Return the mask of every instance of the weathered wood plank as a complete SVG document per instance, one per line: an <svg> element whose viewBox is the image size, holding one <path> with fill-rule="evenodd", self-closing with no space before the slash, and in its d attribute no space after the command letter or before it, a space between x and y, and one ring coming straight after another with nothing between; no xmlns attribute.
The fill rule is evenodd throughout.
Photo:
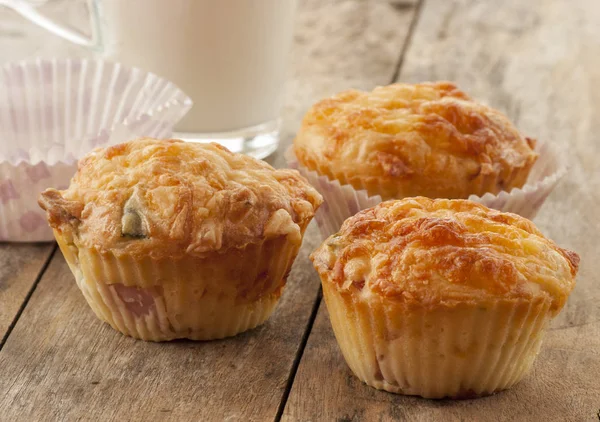
<svg viewBox="0 0 600 422"><path fill-rule="evenodd" d="M474 96L506 112L525 133L560 146L571 168L569 173L550 197L535 221L544 233L561 245L580 252L582 260L578 284L562 314L553 322L533 371L524 381L508 391L483 399L463 401L434 401L399 396L377 391L361 384L345 365L332 333L324 304L320 307L284 413L284 420L388 420L395 419L416 421L447 420L524 420L567 421L596 420L600 404L600 292L598 288L600 265L597 255L596 239L600 236L600 223L598 219L600 174L597 169L600 147L596 139L600 129L597 111L600 106L600 94L596 88L600 81L600 3L594 0L571 2L566 0L496 1L426 0L400 73L400 80L410 82L445 79L455 81Z"/></svg>
<svg viewBox="0 0 600 422"><path fill-rule="evenodd" d="M54 246L50 244L39 244L41 245L0 243L0 349L8 331L24 301L34 285L35 281L51 253ZM55 37L46 37L45 49L40 49L42 44L37 40L46 35L44 31L26 23L16 12L4 7L0 7L0 65L13 60L18 60L38 54L48 54L54 47L66 44ZM55 16L57 3L53 5L45 6L44 10ZM83 16L80 6L76 10L70 9L71 19L75 16ZM74 46L70 51L79 49Z"/></svg>
<svg viewBox="0 0 600 422"><path fill-rule="evenodd" d="M0 392L0 409L5 420L199 420L258 420L273 419L285 388L292 361L318 290L317 282L306 268L307 254L316 245L308 240L293 270L284 296L272 318L262 327L230 339L210 342L194 342L148 343L123 336L96 319L77 287L63 257L58 252L40 282L27 307L0 354Z"/></svg>
<svg viewBox="0 0 600 422"><path fill-rule="evenodd" d="M562 330L553 330L548 333L533 372L524 380L511 389L493 396L474 400L428 400L415 397L399 396L377 390L363 384L354 376L346 365L337 346L330 324L326 308L323 303L317 316L282 420L317 421L386 421L390 420L425 421L593 421L598 410L600 393L597 368L600 352L596 340L600 334L600 324L593 324Z"/></svg>
<svg viewBox="0 0 600 422"><path fill-rule="evenodd" d="M36 280L40 272L49 258L54 246L50 244L35 245L31 244L18 244L0 243L0 349L8 332L8 331Z"/></svg>
<svg viewBox="0 0 600 422"><path fill-rule="evenodd" d="M30 420L211 420L271 420L275 418L294 366L294 362L318 296L318 282L307 256L317 245L319 237L313 224L307 232L304 244L290 277L283 298L275 313L265 326L231 339L206 343L176 342L165 344L145 343L121 336L95 318L85 303L60 253L56 255L33 295L0 355L0 412L2 418ZM277 167L285 164L281 153L290 142L302 113L316 99L349 86L369 87L387 82L394 73L397 58L414 11L414 2L407 2L404 7L390 5L387 1L371 0L366 2L305 0L300 2L287 103L283 116L282 149L271 160Z"/></svg>
<svg viewBox="0 0 600 422"><path fill-rule="evenodd" d="M51 243L41 244L22 244L0 243L0 349L9 329L29 293L34 286L35 281L50 256L54 247ZM52 51L58 51L55 47L62 47L65 56L74 51L84 52L81 47L68 46L66 42L54 37L48 37L44 30L28 23L15 12L5 7L0 7L0 65L10 61L32 57L37 54L52 56ZM69 9L69 15L66 20L72 23L86 14L82 3ZM57 6L65 6L55 3L41 8L55 18L58 13ZM38 42L42 38L46 39L44 43Z"/></svg>
<svg viewBox="0 0 600 422"><path fill-rule="evenodd" d="M365 1L347 0L302 0L300 6L294 40L294 48L290 57L290 78L286 87L288 100L283 111L283 120L279 153L266 160L277 167L286 167L283 152L289 147L307 109L318 100L350 87L361 89L371 89L375 86L388 83L395 71L399 54L406 38L410 24L415 14L418 0L369 0Z"/></svg>

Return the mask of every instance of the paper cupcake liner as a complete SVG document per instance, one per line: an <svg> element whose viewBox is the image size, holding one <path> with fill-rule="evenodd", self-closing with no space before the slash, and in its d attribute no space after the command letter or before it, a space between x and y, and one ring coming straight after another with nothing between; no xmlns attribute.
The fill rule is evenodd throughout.
<svg viewBox="0 0 600 422"><path fill-rule="evenodd" d="M169 137L173 126L191 107L192 101L171 82L145 71L99 60L63 60L53 59L8 64L0 68L0 201L0 241L52 241L52 232L45 222L44 212L37 206L37 198L40 192L49 187L65 188L76 169L76 161L95 147L114 144L142 136L161 138Z"/></svg>
<svg viewBox="0 0 600 422"><path fill-rule="evenodd" d="M299 243L290 241L286 235L267 240L260 244L249 245L244 248L213 253L205 257L186 256L179 259L154 259L148 256L138 259L128 255L117 255L113 253L99 253L96 249L78 248L67 243L60 233L55 232L58 243L88 303L97 316L123 334L140 339L154 341L165 341L181 338L196 340L207 340L229 337L253 328L265 322L272 313L281 294L289 272L299 249Z"/></svg>
<svg viewBox="0 0 600 422"><path fill-rule="evenodd" d="M562 164L559 154L551 144L538 142L535 149L539 156L532 168L526 183L522 188L514 188L509 192L503 191L497 194L487 193L481 196L471 195L468 199L501 211L516 213L526 218L533 219L546 199L558 182L566 173L566 167ZM351 184L343 184L317 172L308 169L300 164L294 154L292 146L286 152L285 156L289 167L296 169L319 191L324 198L324 202L317 211L315 218L318 224L322 237L326 238L338 231L344 221L361 210L372 207L382 202L382 197L378 195L370 196L365 189L355 189ZM486 190L486 186L492 187L496 185L496 178L482 179L481 191ZM507 180L511 180L512 175L505 175Z"/></svg>
<svg viewBox="0 0 600 422"><path fill-rule="evenodd" d="M338 344L349 367L360 380L375 388L399 394L418 395L427 398L472 398L490 394L510 387L520 381L529 371L539 351L545 329L550 319L550 302L542 300L531 302L498 302L494 305L486 307L465 304L454 308L442 308L434 310L417 309L405 310L402 304L384 303L381 299L369 298L369 303L350 297L350 293L341 293L327 281L323 281L323 291L331 322Z"/></svg>

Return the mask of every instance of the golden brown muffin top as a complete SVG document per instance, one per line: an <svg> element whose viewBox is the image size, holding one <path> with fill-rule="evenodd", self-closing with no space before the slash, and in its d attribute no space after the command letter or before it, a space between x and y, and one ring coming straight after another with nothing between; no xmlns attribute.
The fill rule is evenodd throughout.
<svg viewBox="0 0 600 422"><path fill-rule="evenodd" d="M504 114L472 100L450 82L432 83L410 84L400 83L376 88L370 92L350 90L318 102L306 113L294 143L294 151L300 163L310 169L352 185L357 189L367 189L370 195L380 194L385 199L399 198L407 196L423 196L449 198L465 198L491 179L497 182L487 190L495 193L524 185L528 172L538 156L532 149L536 141L521 135ZM526 169L522 175L517 173L518 169Z"/></svg>
<svg viewBox="0 0 600 422"><path fill-rule="evenodd" d="M99 250L162 257L197 254L243 247L248 244L283 235L300 244L302 235L299 224L309 221L322 201L320 195L295 170L276 170L266 163L244 155L234 153L216 144L187 143L179 140L164 141L144 138L114 146L95 150L82 159L68 189L63 191L49 189L40 195L40 206L47 211L49 223L55 229L72 238L75 243Z"/></svg>
<svg viewBox="0 0 600 422"><path fill-rule="evenodd" d="M340 290L354 295L373 294L393 300L426 307L444 306L500 299L513 300L545 297L552 301L552 308L556 313L563 307L574 285L579 262L578 254L561 248L541 234L532 222L515 214L499 212L467 200L434 200L419 197L385 202L359 213L345 221L338 233L329 237L310 257L324 282L333 283Z"/></svg>

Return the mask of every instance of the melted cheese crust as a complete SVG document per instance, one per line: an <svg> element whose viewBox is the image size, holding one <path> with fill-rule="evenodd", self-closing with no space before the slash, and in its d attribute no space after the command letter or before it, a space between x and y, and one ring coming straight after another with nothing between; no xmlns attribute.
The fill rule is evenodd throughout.
<svg viewBox="0 0 600 422"><path fill-rule="evenodd" d="M523 185L538 155L533 151L535 141L522 135L502 113L472 100L454 85L446 82L414 84L395 84L376 88L370 92L350 90L318 102L306 113L294 143L294 151L300 163L309 169L351 185L357 189L367 189L370 195L379 194L385 199L419 196L447 198L466 198L471 194L495 193Z"/></svg>
<svg viewBox="0 0 600 422"><path fill-rule="evenodd" d="M561 248L543 236L531 221L514 214L499 212L467 200L435 200L420 197L385 202L373 208L365 210L346 220L337 234L331 236L310 256L324 283L331 283L342 291L363 299L371 294L412 305L428 307L451 306L462 303L482 303L499 300L531 300L542 297L551 299L553 312L559 312L574 286L579 262L578 254Z"/></svg>
<svg viewBox="0 0 600 422"><path fill-rule="evenodd" d="M66 191L50 189L40 195L40 204L47 212L50 225L77 244L99 250L157 257L179 256L186 253L199 255L211 252L239 248L279 236L288 236L291 241L300 244L303 230L322 201L321 196L295 170L276 170L266 163L241 154L235 154L216 144L187 143L179 140L163 141L145 138L102 149L96 149L80 161L79 168Z"/></svg>

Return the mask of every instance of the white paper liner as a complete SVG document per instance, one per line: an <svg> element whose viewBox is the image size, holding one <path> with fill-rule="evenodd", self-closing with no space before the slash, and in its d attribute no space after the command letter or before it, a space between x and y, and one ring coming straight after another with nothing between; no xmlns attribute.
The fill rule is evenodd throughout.
<svg viewBox="0 0 600 422"><path fill-rule="evenodd" d="M108 323L119 332L135 338L152 341L166 341L181 338L196 340L209 340L229 337L256 327L266 321L275 309L300 246L300 242L291 240L286 236L268 239L260 243L247 245L244 249L234 249L204 257L189 255L178 258L167 257L155 259L148 255L134 256L126 254L100 253L95 249L82 247L78 248L68 243L59 232L55 232L58 244L86 300L99 319Z"/></svg>
<svg viewBox="0 0 600 422"><path fill-rule="evenodd" d="M548 196L562 177L566 174L567 168L562 164L558 151L549 143L537 142L535 150L539 156L530 173L526 183L522 188L514 188L509 192L503 191L496 195L488 193L482 196L471 195L468 199L501 211L515 213L529 219L533 219ZM372 207L383 201L380 195L369 196L366 190L357 190L348 184L342 184L337 180L332 180L300 165L293 151L293 146L286 151L285 157L290 168L296 169L319 191L324 198L324 202L318 210L315 216L323 239L337 232L345 220L361 210Z"/></svg>
<svg viewBox="0 0 600 422"><path fill-rule="evenodd" d="M394 393L434 398L470 398L487 395L509 388L521 380L530 370L539 351L545 331L551 318L551 301L543 299L530 301L501 301L475 305L466 303L455 307L437 307L408 309L399 304L372 297L366 300L348 292L340 293L330 280L322 280L323 292L331 322L338 344L349 367L360 380L373 387Z"/></svg>
<svg viewBox="0 0 600 422"><path fill-rule="evenodd" d="M174 125L191 108L192 102L179 88L169 81L142 70L100 60L68 59L51 59L7 64L0 68L0 171L0 241L49 241L53 239L52 231L45 222L45 214L36 203L39 193L49 187L65 189L76 169L77 160L95 147L111 145L141 136L164 138L170 136Z"/></svg>

